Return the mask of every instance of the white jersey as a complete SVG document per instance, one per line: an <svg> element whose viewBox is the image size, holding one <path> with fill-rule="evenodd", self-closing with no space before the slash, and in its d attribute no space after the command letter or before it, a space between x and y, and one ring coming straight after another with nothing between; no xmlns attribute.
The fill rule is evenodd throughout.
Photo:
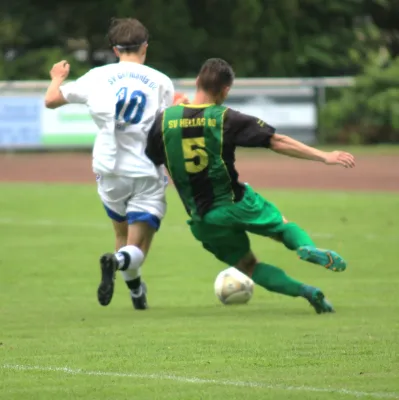
<svg viewBox="0 0 399 400"><path fill-rule="evenodd" d="M147 66L132 62L126 62L122 61L93 69L74 82L69 82L61 87L61 92L68 103L78 103L87 105L91 115L98 128L98 132L93 149L93 170L96 174L105 175L114 175L132 177L159 176L164 172L159 167L155 167L145 154L145 150L148 134L155 119L162 110L172 105L174 94L173 82L165 75L158 71Z"/></svg>

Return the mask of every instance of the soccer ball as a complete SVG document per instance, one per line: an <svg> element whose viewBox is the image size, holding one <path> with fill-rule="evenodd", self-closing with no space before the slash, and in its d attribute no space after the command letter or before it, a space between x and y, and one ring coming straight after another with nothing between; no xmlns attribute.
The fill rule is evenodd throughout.
<svg viewBox="0 0 399 400"><path fill-rule="evenodd" d="M230 267L220 272L216 278L214 285L215 294L223 304L227 305L236 304L245 304L250 300L253 294L254 282L247 276L234 267Z"/></svg>

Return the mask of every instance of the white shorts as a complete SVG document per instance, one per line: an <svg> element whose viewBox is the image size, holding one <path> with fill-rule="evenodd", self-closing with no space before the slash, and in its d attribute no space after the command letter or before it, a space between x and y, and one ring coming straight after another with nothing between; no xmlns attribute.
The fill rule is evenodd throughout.
<svg viewBox="0 0 399 400"><path fill-rule="evenodd" d="M98 192L102 202L109 217L113 220L120 222L126 221L130 224L137 222L146 222L156 229L159 229L160 223L166 212L166 204L165 191L166 183L163 176L159 178L147 177L132 178L128 177L109 175L103 176L97 175Z"/></svg>

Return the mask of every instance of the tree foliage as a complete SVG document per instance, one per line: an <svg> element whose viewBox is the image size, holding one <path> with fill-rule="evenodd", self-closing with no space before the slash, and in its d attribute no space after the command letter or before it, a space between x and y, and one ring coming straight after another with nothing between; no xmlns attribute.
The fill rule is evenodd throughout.
<svg viewBox="0 0 399 400"><path fill-rule="evenodd" d="M53 3L43 0L16 0L0 2L0 79L47 79L49 66L61 58L66 58L73 64L72 72L75 77L88 68L108 62L112 59L105 36L111 16L136 17L148 27L151 36L148 63L173 77L194 76L204 59L216 56L225 58L233 64L238 76L252 77L257 76L324 76L356 74L360 71L371 50L384 46L394 55L399 54L398 13L397 0L210 0L63 0Z"/></svg>
<svg viewBox="0 0 399 400"><path fill-rule="evenodd" d="M354 87L342 89L339 96L335 100L328 102L321 114L321 123L326 141L350 144L359 144L388 143L399 142L399 58L389 60L382 65L378 63L373 63L366 67L363 73L358 76Z"/></svg>

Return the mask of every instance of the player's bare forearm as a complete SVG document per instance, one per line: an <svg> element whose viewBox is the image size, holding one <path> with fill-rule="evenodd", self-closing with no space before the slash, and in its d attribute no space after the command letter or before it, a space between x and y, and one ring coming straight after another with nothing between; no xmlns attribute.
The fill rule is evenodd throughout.
<svg viewBox="0 0 399 400"><path fill-rule="evenodd" d="M47 108L54 109L66 104L67 103L60 90L60 87L63 82L63 80L58 78L59 79L53 79L50 84L47 90L45 97L45 105Z"/></svg>
<svg viewBox="0 0 399 400"><path fill-rule="evenodd" d="M68 103L61 92L60 87L64 81L68 76L70 68L69 63L65 60L63 60L55 64L54 64L50 72L51 82L47 90L45 98L45 105L47 108L54 109L66 104Z"/></svg>
<svg viewBox="0 0 399 400"><path fill-rule="evenodd" d="M287 136L279 134L274 134L271 140L270 148L274 151L281 154L292 157L322 162L325 162L326 158L326 153L324 152L304 144Z"/></svg>
<svg viewBox="0 0 399 400"><path fill-rule="evenodd" d="M306 145L285 135L274 134L270 141L270 148L277 153L296 158L322 162L328 165L340 165L346 168L353 168L355 165L355 160L352 154L346 152L340 151L325 152Z"/></svg>

